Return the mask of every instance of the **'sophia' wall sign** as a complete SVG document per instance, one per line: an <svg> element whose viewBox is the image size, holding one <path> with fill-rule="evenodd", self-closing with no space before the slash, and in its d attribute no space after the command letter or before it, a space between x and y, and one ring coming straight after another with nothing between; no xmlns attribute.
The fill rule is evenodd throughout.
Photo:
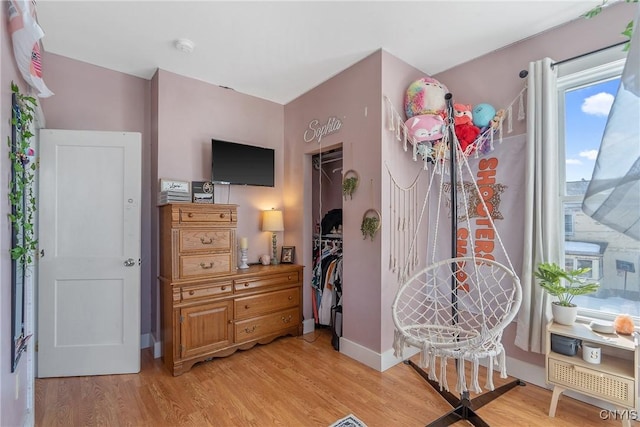
<svg viewBox="0 0 640 427"><path fill-rule="evenodd" d="M319 143L323 137L339 131L342 125L341 120L333 116L328 118L327 122L321 125L319 120L315 119L309 122L308 128L304 133L304 142L311 142L316 139Z"/></svg>

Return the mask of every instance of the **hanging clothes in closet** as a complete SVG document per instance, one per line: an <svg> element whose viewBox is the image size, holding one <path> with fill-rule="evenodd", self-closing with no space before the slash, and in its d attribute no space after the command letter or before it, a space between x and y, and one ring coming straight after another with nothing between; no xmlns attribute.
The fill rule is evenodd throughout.
<svg viewBox="0 0 640 427"><path fill-rule="evenodd" d="M331 311L333 307L341 305L342 291L342 242L341 238L320 238L316 237L314 240L314 246L313 250L314 258L313 263L312 286L314 290L312 293L312 302L315 322L316 324L329 326L331 323Z"/></svg>

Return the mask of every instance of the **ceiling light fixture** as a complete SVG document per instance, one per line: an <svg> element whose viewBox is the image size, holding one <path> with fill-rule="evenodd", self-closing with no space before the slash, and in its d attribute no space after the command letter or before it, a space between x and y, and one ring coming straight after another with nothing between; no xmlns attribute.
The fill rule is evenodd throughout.
<svg viewBox="0 0 640 427"><path fill-rule="evenodd" d="M181 38L181 39L176 40L175 45L176 49L186 53L190 53L193 52L195 45L191 40L185 38Z"/></svg>

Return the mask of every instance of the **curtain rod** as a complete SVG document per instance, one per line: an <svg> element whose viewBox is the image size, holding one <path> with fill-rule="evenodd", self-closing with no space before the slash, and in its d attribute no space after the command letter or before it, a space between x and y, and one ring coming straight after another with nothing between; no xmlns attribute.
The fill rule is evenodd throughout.
<svg viewBox="0 0 640 427"><path fill-rule="evenodd" d="M626 44L630 40L626 40L602 48L591 51L569 58L557 62L551 63L552 70L554 66L559 65L566 62L577 59L596 53L615 47ZM528 74L528 70L521 70L519 74L519 78L525 78Z"/></svg>

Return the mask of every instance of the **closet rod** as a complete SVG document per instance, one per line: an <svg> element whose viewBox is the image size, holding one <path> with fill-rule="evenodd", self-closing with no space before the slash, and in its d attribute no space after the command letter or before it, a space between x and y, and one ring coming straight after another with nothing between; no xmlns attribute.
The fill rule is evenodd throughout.
<svg viewBox="0 0 640 427"><path fill-rule="evenodd" d="M337 161L342 161L342 157L328 160L324 160L320 163L322 164L325 164Z"/></svg>
<svg viewBox="0 0 640 427"><path fill-rule="evenodd" d="M623 45L630 42L627 39L626 41L622 41L608 46L584 53L576 56L559 61L555 62L551 64L552 70L554 66L558 65L577 59L593 54L615 47ZM528 76L528 70L522 70L518 73L520 78L524 78Z"/></svg>

